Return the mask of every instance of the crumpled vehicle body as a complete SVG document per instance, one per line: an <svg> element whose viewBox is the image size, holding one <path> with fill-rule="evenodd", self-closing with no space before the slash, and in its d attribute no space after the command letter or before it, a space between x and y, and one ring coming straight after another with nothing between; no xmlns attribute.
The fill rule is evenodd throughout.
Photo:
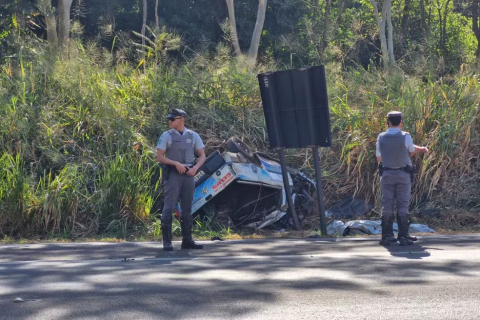
<svg viewBox="0 0 480 320"><path fill-rule="evenodd" d="M288 227L293 226L293 219L289 213L286 195L282 177L281 167L278 161L263 153L252 153L248 147L239 139L233 138L227 142L227 150L221 153L216 151L208 157L204 165L199 169L195 178L196 189L194 194L192 214L216 216L218 221L222 221L231 227L245 227L259 229L275 224L282 227ZM314 206L315 183L302 172L292 168L288 168L288 176L296 209L297 215L300 221L309 215L313 214Z"/></svg>

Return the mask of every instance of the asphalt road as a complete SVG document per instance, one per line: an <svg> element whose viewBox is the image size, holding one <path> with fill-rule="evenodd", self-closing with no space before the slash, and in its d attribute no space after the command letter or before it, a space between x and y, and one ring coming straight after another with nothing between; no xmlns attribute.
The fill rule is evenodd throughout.
<svg viewBox="0 0 480 320"><path fill-rule="evenodd" d="M176 251L169 253L161 251L160 243L110 243L7 245L0 246L0 319L33 319L37 320L72 319L374 319L480 319L480 235L462 236L423 237L413 247L379 247L376 239L284 240L261 240L218 242L204 242L206 249L202 251ZM19 297L25 302L13 302Z"/></svg>

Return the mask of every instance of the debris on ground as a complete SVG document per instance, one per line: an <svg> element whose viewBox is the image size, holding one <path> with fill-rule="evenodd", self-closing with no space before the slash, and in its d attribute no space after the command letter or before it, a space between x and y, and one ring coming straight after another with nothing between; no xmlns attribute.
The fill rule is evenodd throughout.
<svg viewBox="0 0 480 320"><path fill-rule="evenodd" d="M342 200L326 210L325 214L327 218L340 219L353 219L367 215L367 213L371 211L373 207L367 203L359 199L354 198L350 197Z"/></svg>
<svg viewBox="0 0 480 320"><path fill-rule="evenodd" d="M381 234L382 231L381 226L381 222L379 221L361 220L355 220L353 221L349 221L345 223L345 235L366 235L364 234L372 235Z"/></svg>
<svg viewBox="0 0 480 320"><path fill-rule="evenodd" d="M348 236L363 235L381 235L382 231L381 224L381 220L355 220L349 221L345 223L340 220L332 220L327 226L327 234L330 235ZM426 225L422 224L411 224L409 229L409 233L435 233L435 231ZM397 223L393 223L393 231L398 234L398 227Z"/></svg>
<svg viewBox="0 0 480 320"><path fill-rule="evenodd" d="M338 220L334 220L327 225L327 234L330 235L339 235L343 236L345 232L346 227L344 223L343 222Z"/></svg>
<svg viewBox="0 0 480 320"><path fill-rule="evenodd" d="M426 225L422 224L410 224L409 231L411 233L435 233L435 230L434 230L430 228Z"/></svg>

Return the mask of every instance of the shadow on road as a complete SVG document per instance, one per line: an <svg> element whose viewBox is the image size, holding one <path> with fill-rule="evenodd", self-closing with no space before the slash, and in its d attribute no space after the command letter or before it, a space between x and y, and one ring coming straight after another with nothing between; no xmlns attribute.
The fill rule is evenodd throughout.
<svg viewBox="0 0 480 320"><path fill-rule="evenodd" d="M210 247L211 256L203 256L187 251L175 251L172 255L159 250L159 246L151 249L149 258L132 260L108 259L117 256L135 257L135 246L126 245L121 253L114 252L121 246L100 246L104 260L83 260L24 262L0 263L0 308L7 319L36 319L54 309L65 310L60 319L115 318L115 314L134 315L138 318L163 318L170 319L193 318L214 308L220 317L229 318L256 313L260 303L273 303L279 299L278 293L286 288L291 291L327 290L331 292L364 292L380 296L386 295L381 288L367 285L352 279L359 279L380 281L386 285L428 283L428 275L432 273L470 277L469 270L478 270L480 263L456 260L423 263L419 261L430 257L430 251L443 250L440 245L428 245L428 240L408 247L392 246L387 248L391 256L405 259L394 259L382 254L377 242L369 241L348 244L332 241L272 241L263 243L267 251L262 257L255 245L243 245L236 249L230 248L225 255L215 256L216 252L226 251L227 242ZM17 305L11 302L16 296L26 299L41 299L43 302ZM380 254L368 255L362 251L363 246ZM349 254L340 256L321 254L327 252ZM97 252L91 255L99 259L101 255ZM235 301L230 304L224 301ZM257 256L252 258L248 254Z"/></svg>
<svg viewBox="0 0 480 320"><path fill-rule="evenodd" d="M393 244L387 247L383 247L389 252L390 252L391 256L395 257L408 259L419 260L432 256L428 250L443 250L443 249L432 247L423 247L419 242L414 242L414 244L410 246L401 246L397 244Z"/></svg>

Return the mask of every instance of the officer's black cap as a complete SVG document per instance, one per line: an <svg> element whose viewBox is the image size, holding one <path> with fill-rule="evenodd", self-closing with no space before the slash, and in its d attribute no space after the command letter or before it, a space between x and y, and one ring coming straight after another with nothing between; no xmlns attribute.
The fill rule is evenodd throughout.
<svg viewBox="0 0 480 320"><path fill-rule="evenodd" d="M175 108L171 109L169 114L165 117L167 118L179 117L187 117L187 113L183 110Z"/></svg>
<svg viewBox="0 0 480 320"><path fill-rule="evenodd" d="M387 119L396 118L403 118L403 116L402 112L396 111L392 111L387 114Z"/></svg>

